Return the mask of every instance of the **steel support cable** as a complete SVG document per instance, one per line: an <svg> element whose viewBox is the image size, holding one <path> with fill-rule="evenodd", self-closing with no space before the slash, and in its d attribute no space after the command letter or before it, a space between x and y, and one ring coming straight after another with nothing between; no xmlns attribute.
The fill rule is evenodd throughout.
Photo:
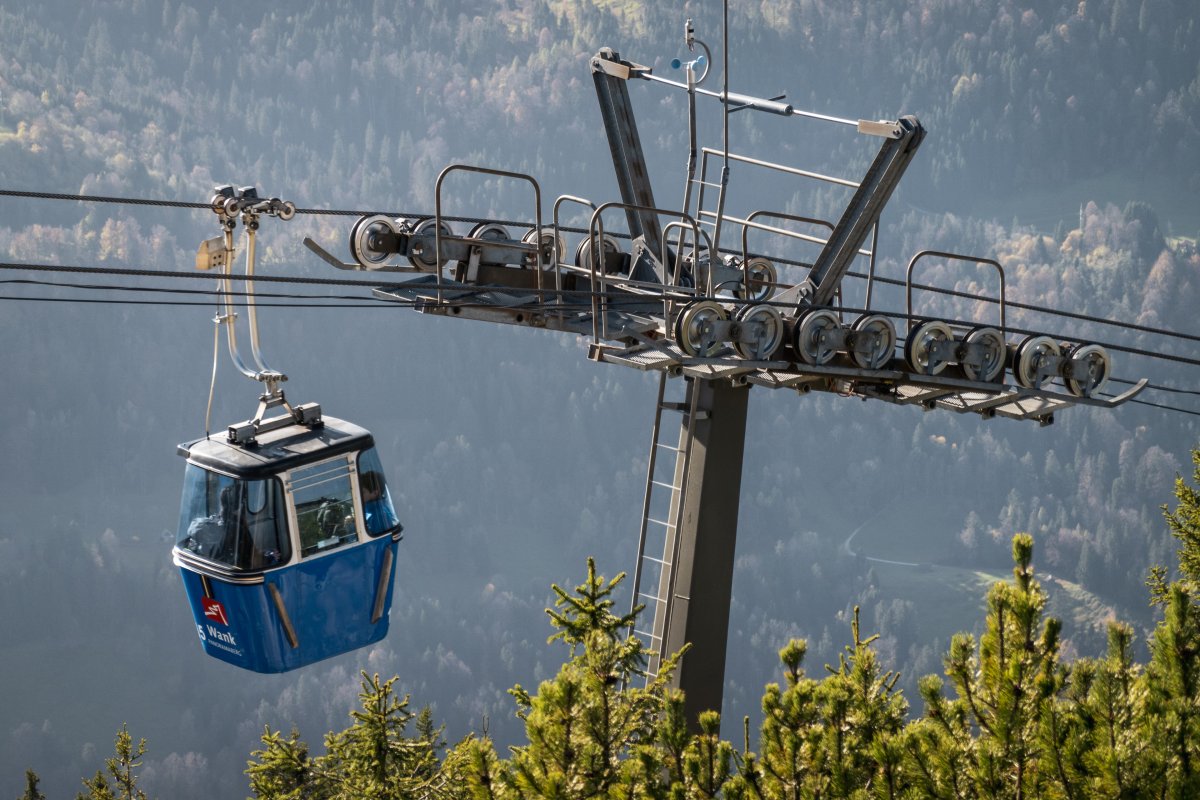
<svg viewBox="0 0 1200 800"><path fill-rule="evenodd" d="M95 195L72 194L0 189L0 196L40 199L139 205L210 210L210 204L204 203ZM1200 336L1107 319L1095 316L1007 300L1006 307L1040 313L1190 341L1200 342ZM295 213L315 215L366 216L377 214L396 217L423 218L432 216L425 213L306 208L298 209ZM988 296L981 296L967 292L921 284L912 284L912 288L921 291L998 304L999 299ZM447 221L456 221L476 223L493 222L498 224L533 228L533 222L469 217L443 217ZM791 259L773 258L777 263L811 269L811 264ZM875 276L874 280L884 285L907 286L905 282L898 279ZM587 234L588 229L560 226L562 231ZM847 277L866 279L866 275L856 272L847 272ZM740 251L721 249L722 254L740 255ZM630 239L628 233L613 233L617 238ZM0 268L9 266L1 263Z"/></svg>
<svg viewBox="0 0 1200 800"><path fill-rule="evenodd" d="M214 280L213 275L200 272L157 270L127 268L15 263L0 262L0 269L76 274L178 278L208 280ZM287 284L349 286L371 289L399 285L404 282L370 281L261 275L232 274L224 277L240 281L260 281ZM595 297L605 298L612 307L646 305L646 298L632 295L616 297L604 293L585 290L560 290L548 287L542 293L585 300ZM455 287L464 296L494 292L503 288L493 286ZM562 308L551 303L537 303L522 307L537 310L553 310ZM457 300L452 305L468 306L473 305L486 306L491 304ZM396 301L384 300L379 302L401 304ZM210 294L209 290L199 290L199 293ZM134 287L112 287L123 289Z"/></svg>
<svg viewBox="0 0 1200 800"><path fill-rule="evenodd" d="M138 293L161 293L208 297L222 292L218 289L172 289L164 287L141 287L99 284L84 284L23 279L0 280L0 285L26 285L50 288L64 288L85 291L118 291ZM310 300L336 300L345 302L327 303L324 307L394 307L407 308L415 306L418 301L363 297L359 295L315 295L257 292L254 296L262 298ZM618 309L624 306L644 306L646 301L636 297L608 297L609 307ZM89 300L82 298L38 298L20 295L0 297L11 300L40 300L69 302L76 299L80 302L107 302ZM537 303L521 306L525 310L542 311L564 310L562 306L551 303ZM468 300L460 297L452 304L461 307L480 308L493 307L491 303ZM557 294L576 296L583 299L604 294L580 290L558 290ZM476 287L468 291L463 290L463 296L493 292L497 287ZM189 273L173 273L165 271L149 271L154 275L169 277L196 277ZM272 307L315 307L314 304L276 304ZM195 305L195 303L158 301L164 305ZM248 297L249 292L231 292L233 297ZM255 275L250 280L270 279L274 276ZM80 268L73 269L99 270L105 272L103 268ZM229 277L245 279L245 276L234 275ZM374 288L380 284L363 284ZM553 295L557 290L547 289ZM155 301L145 301L152 305Z"/></svg>
<svg viewBox="0 0 1200 800"><path fill-rule="evenodd" d="M1005 304L1007 308L1029 311L1099 324L1190 341L1200 342L1200 335L1190 334L1099 317L1080 313L1006 300ZM995 305L1000 302L998 298L975 294L968 292L923 284L913 283L912 288L919 291L984 302ZM907 283L901 279L881 277L877 275L872 279L877 283L900 287L908 287ZM792 266L811 269L812 264L783 258L770 258L775 262ZM845 276L865 280L869 277L861 273L850 271Z"/></svg>
<svg viewBox="0 0 1200 800"><path fill-rule="evenodd" d="M1029 311L1126 329L1141 332L1155 334L1188 341L1200 342L1200 335L1190 334L1099 317L1080 313L1006 300L1005 304L1007 308ZM995 305L1000 302L998 298L975 294L968 292L923 284L913 283L912 288L920 291L984 302ZM808 269L813 268L813 264L797 260L761 255L776 263ZM875 275L872 280L877 283L900 287L908 287L906 281ZM845 276L863 280L869 279L867 275L849 270ZM722 250L725 254L740 255L740 251ZM750 253L747 257L755 257L761 254Z"/></svg>
<svg viewBox="0 0 1200 800"><path fill-rule="evenodd" d="M73 289L83 291L118 291L134 293L152 293L195 296L229 295L237 298L256 297L278 299L360 301L370 299L379 302L393 302L386 300L371 298L365 298L359 294L300 294L279 292L257 293L241 292L225 292L219 289L180 289L164 287L153 287L47 281L31 279L0 279L0 285L27 286Z"/></svg>
<svg viewBox="0 0 1200 800"><path fill-rule="evenodd" d="M1146 388L1169 393L1181 394L1193 396L1200 396L1200 390L1189 390L1155 384L1147 384ZM1110 381L1126 385L1133 385L1137 382L1128 379L1110 378Z"/></svg>
<svg viewBox="0 0 1200 800"><path fill-rule="evenodd" d="M166 307L170 306L183 307L211 307L211 302L189 301L159 301L74 298L24 297L8 297L0 296L0 302L7 300L15 300L33 302L62 302L107 305L128 305ZM260 305L271 308L335 309L356 308L385 308L392 306L403 308L405 304L389 302L379 304L359 305L343 303L325 304L269 303ZM1135 398L1126 402L1168 411L1194 416L1200 416L1200 412L1169 405L1151 402ZM1148 389L1161 388L1150 385Z"/></svg>
<svg viewBox="0 0 1200 800"><path fill-rule="evenodd" d="M236 297L269 297L276 300L363 300L362 295L306 294L290 294L283 291L269 291L269 293L256 293L252 295L246 291L223 291L219 289L172 289L165 287L133 287L126 285L103 283L69 283L62 281L37 281L31 278L0 279L0 285L26 285L26 287L42 287L52 289L77 289L81 291L132 291L130 293L190 295L228 295Z"/></svg>
<svg viewBox="0 0 1200 800"><path fill-rule="evenodd" d="M158 270L141 268L111 267L89 267L74 265L0 262L0 269L40 272L58 272L78 274L111 275L133 277L162 277L207 280L214 280L214 274L198 271ZM251 280L272 283L290 283L306 285L354 286L364 288L373 288L388 283L384 281L367 281L332 278L322 278L279 276L257 274L253 276L235 273L224 277L239 281Z"/></svg>
<svg viewBox="0 0 1200 800"><path fill-rule="evenodd" d="M209 306L211 301L132 300L17 296L0 296L0 301L6 300L113 305L200 307ZM409 301L381 300L371 303L352 302L361 299L357 297L345 297L346 302L300 303L264 303L262 307L306 309L411 308L416 304ZM205 290L177 290L161 288L131 288L114 286L59 284L44 282L10 281L6 283L24 283L54 287L105 290L156 292L208 295L213 293ZM1170 411L1199 416L1200 412L1142 400L1135 399L1130 402ZM1146 389L1190 395L1200 395L1200 391L1178 389L1149 383ZM1112 382L1133 385L1133 381L1111 377ZM311 296L315 300L329 300L329 296ZM487 304L459 303L465 306L484 306ZM277 295L282 298L292 297L301 298L305 296ZM258 294L259 297L275 297L269 294ZM546 308L558 308L553 305Z"/></svg>
<svg viewBox="0 0 1200 800"><path fill-rule="evenodd" d="M173 277L206 280L212 280L212 276L198 272L153 270L126 268L110 268L0 262L0 269L130 276L137 277ZM308 285L329 285L374 288L381 286L380 280L370 282L357 280L257 275L249 276L235 274L228 276L232 279ZM1111 350L1200 367L1200 360L1102 342L1094 342ZM1011 326L1006 329L1016 334L1032 335L1040 332ZM949 323L967 326L976 324L972 321L944 320ZM903 319L907 319L907 314L876 312ZM493 292L495 287L478 287L477 293ZM843 311L853 313L867 310L845 307ZM559 295L567 295L569 290L548 290ZM573 293L582 296L591 296L591 292L582 291ZM645 301L637 298L629 300L631 304ZM553 309L553 305L541 305L542 309ZM1172 336L1172 332L1163 331L1160 335ZM1109 322L1115 326L1121 323ZM464 302L457 305L468 305Z"/></svg>
<svg viewBox="0 0 1200 800"><path fill-rule="evenodd" d="M144 198L75 194L20 190L0 189L0 197L102 203L120 205L136 205L211 211L211 205L207 203L163 200ZM297 208L296 214L323 216L367 216L380 215L398 218L420 219L434 216L427 213L339 209ZM533 227L533 222L472 217L444 216L444 221L477 223L488 222L517 227ZM571 232L587 233L585 228L562 228ZM627 233L623 238L629 238Z"/></svg>
<svg viewBox="0 0 1200 800"><path fill-rule="evenodd" d="M31 297L10 297L0 296L0 301L11 300L34 302L50 302L104 305L123 305L169 307L211 307L211 301L191 301L135 300L77 298ZM340 303L306 304L302 303L268 303L259 305L270 308L323 309L362 309L404 308L409 307L413 304L393 301L385 301L380 303L368 304ZM1200 412L1169 405L1134 398L1126 402L1193 416L1200 416ZM1168 391L1184 391L1150 385L1147 389L1156 389ZM1127 383L1131 382L1113 378L1114 382Z"/></svg>
<svg viewBox="0 0 1200 800"><path fill-rule="evenodd" d="M1200 360L1166 353L1160 353L1137 348L1094 340L1089 338L1086 342L1096 344L1113 351L1169 361L1192 366L1200 366ZM853 314L859 314L869 312L896 319L917 322L935 319L928 315L908 314L904 312L866 309L843 306L841 307L830 307L830 310ZM941 317L936 317L937 321L963 328L970 328L978 325L977 321L963 320ZM1005 327L1005 332L1020 335L1043 335L1043 331L1021 328L1009 325ZM766 305L779 305L767 302Z"/></svg>
<svg viewBox="0 0 1200 800"><path fill-rule="evenodd" d="M10 296L0 295L0 301L63 303L70 303L94 305L122 305L176 307L212 307L212 301L158 300L145 300L102 298L76 298L29 296ZM361 302L318 302L314 303L286 302L263 303L258 305L265 308L319 309L395 309L411 308L413 304L386 301L365 303Z"/></svg>
<svg viewBox="0 0 1200 800"><path fill-rule="evenodd" d="M1006 300L1005 304L1007 308L1038 312L1049 315L1089 322L1189 341L1200 342L1200 335L1190 334L1088 315L1076 312L1054 309ZM988 296L982 296L968 292L918 284L912 284L913 289L995 304L999 304L999 299ZM900 286L906 286L906 282L896 279L888 279L877 276L873 279L878 283ZM859 273L847 273L853 277L862 278L867 277Z"/></svg>
<svg viewBox="0 0 1200 800"><path fill-rule="evenodd" d="M1174 406L1147 401L1135 398L1126 401L1126 402L1184 414L1192 416L1200 416L1200 411L1185 409ZM1112 395L1105 395L1108 397L1112 397Z"/></svg>
<svg viewBox="0 0 1200 800"><path fill-rule="evenodd" d="M0 280L0 285L14 285L72 289L83 291L115 291L146 294L164 294L207 297L220 294L228 294L236 298L244 298L252 295L248 292L224 292L218 289L176 289L164 287L140 287L103 284L88 284L20 279ZM340 308L345 307L366 308L378 306L390 306L410 308L416 305L416 301L364 297L360 295L344 295L322 294L315 295L272 292L255 292L254 297L281 300L339 301L317 305L311 303L289 304L272 304L268 307L321 307ZM645 301L638 299L618 298L610 300L610 306L619 308L623 305L642 305ZM528 310L546 311L563 308L549 302L522 306ZM38 298L18 295L0 296L0 298L14 300L54 300L69 301L76 298ZM454 305L461 307L490 307L488 303L457 300ZM192 303L161 301L163 305L196 305ZM471 293L485 293L495 289L480 287ZM591 293L581 291L575 293L587 296Z"/></svg>
<svg viewBox="0 0 1200 800"><path fill-rule="evenodd" d="M172 271L123 268L107 268L25 263L0 262L0 269L150 277L158 276L210 280L212 276L199 272ZM1064 311L1057 311L1009 301L1007 306L1119 327L1167 337L1200 342L1200 336L1187 334ZM252 277L234 274L228 277L238 280L249 280L307 285L330 285L374 288L381 285L380 281L257 275ZM1200 361L1119 345L1095 342L1116 351L1199 366ZM998 299L952 290L914 284L914 288L970 299L998 303ZM1023 334L1035 334L1040 332L1009 327L1011 332ZM900 280L875 278L881 282L897 285L906 285ZM958 324L969 325L975 322L946 320ZM908 315L887 314L902 319ZM851 312L868 310L845 308ZM565 294L568 290L560 290L559 295ZM590 295L587 291L579 295ZM481 292L491 289L481 288Z"/></svg>
<svg viewBox="0 0 1200 800"><path fill-rule="evenodd" d="M415 301L400 301L379 298L369 303L355 302L361 300L359 296L345 295L302 295L279 293L259 293L257 297L284 300L340 301L315 303L279 303L263 304L267 307L298 308L365 308L393 306L403 308L409 308L415 305ZM162 287L128 287L108 285L65 283L22 279L0 281L0 285L29 285L53 288L66 288L87 291L125 291L139 293L159 293L209 297L217 290L174 289ZM77 298L54 298L19 296L0 296L0 299L51 302L70 302L77 299L81 302L117 304L118 301L100 301ZM1180 389L1150 383L1146 389L1196 396L1200 396L1200 391ZM191 306L204 304L198 303L155 301L119 301L125 304ZM1103 345L1114 349L1141 355L1163 358L1163 354L1153 354L1113 345ZM481 308L487 304L481 303L461 302L456 305ZM538 304L533 310L551 310L558 306ZM1133 386L1133 381L1117 378L1110 378L1114 382ZM843 310L853 313L861 309L845 308ZM960 321L948 320L952 324L965 324ZM476 292L483 293L489 290L481 287ZM1026 332L1019 329L1010 329L1017 333ZM246 296L247 293L235 293L235 296ZM628 303L641 303L636 298ZM614 305L620 305L619 299Z"/></svg>
<svg viewBox="0 0 1200 800"><path fill-rule="evenodd" d="M219 290L193 289L173 289L162 287L132 287L115 285L67 283L47 281L23 280L0 280L0 285L26 285L47 288L61 288L85 291L115 291L146 294L151 293L206 297L218 294L228 294L234 297L243 298L251 296L249 292L223 292ZM290 300L340 301L326 304L330 307L358 307L391 306L409 308L416 305L417 301L367 297L359 295L319 295L255 292L253 297ZM619 309L623 306L644 306L645 301L638 299L610 298L609 307ZM522 310L543 311L563 310L563 306L547 303L535 303L522 306ZM458 299L451 304L457 307L474 308L494 307L491 303ZM37 299L22 295L1 296L0 299ZM481 288L470 294L480 294L494 291L494 288ZM297 304L297 307L311 307L313 304ZM73 298L51 298L66 301ZM589 292L575 292L587 296ZM160 301L165 305L170 301Z"/></svg>

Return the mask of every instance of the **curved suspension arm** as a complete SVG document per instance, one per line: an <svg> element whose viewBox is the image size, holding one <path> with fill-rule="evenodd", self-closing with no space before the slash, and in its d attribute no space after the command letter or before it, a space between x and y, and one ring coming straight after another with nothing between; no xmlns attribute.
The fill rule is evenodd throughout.
<svg viewBox="0 0 1200 800"><path fill-rule="evenodd" d="M246 228L247 248L245 270L246 277L245 290L247 298L247 317L250 335L252 357L259 371L258 380L264 380L260 375L269 374L280 377L274 380L285 379L282 374L268 367L262 355L257 320L254 283L253 278L256 260L256 236L258 225L257 215L247 211L243 217Z"/></svg>
<svg viewBox="0 0 1200 800"><path fill-rule="evenodd" d="M233 241L234 218L223 220L224 247L225 253L222 276L219 284L225 312L216 320L225 327L228 350L234 366L245 376L255 380L260 380L259 374L247 366L241 357L237 343L236 321L237 317L233 302L231 273L235 252Z"/></svg>

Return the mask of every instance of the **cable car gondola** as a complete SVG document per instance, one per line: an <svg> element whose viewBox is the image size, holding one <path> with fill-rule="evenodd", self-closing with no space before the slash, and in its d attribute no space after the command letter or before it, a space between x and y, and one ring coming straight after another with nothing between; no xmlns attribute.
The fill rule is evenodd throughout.
<svg viewBox="0 0 1200 800"><path fill-rule="evenodd" d="M200 640L208 655L256 672L272 673L290 670L379 641L387 634L396 552L401 533L371 434L357 426L328 416L317 425L292 424L258 436L254 447L229 442L222 434L178 446L187 463L174 563L180 568Z"/></svg>
<svg viewBox="0 0 1200 800"><path fill-rule="evenodd" d="M288 671L377 642L387 635L397 552L401 531L372 435L360 426L322 414L318 404L289 405L280 386L287 376L266 366L259 351L252 276L259 214L291 218L292 204L260 199L252 186L238 190L219 186L210 206L221 220L224 236L204 242L197 257L198 269L221 268L220 291L224 308L215 321L225 327L232 362L243 374L265 385L255 418L230 426L226 434L209 435L177 446L187 462L173 563L180 569L199 640L209 656L261 674ZM234 256L233 231L240 213L248 238L244 294L256 370L246 366L238 353L230 273ZM282 406L286 413L265 419L267 410Z"/></svg>

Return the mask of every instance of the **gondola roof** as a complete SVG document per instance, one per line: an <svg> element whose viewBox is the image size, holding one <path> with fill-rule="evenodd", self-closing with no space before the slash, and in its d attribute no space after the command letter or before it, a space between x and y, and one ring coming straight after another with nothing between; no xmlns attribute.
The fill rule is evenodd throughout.
<svg viewBox="0 0 1200 800"><path fill-rule="evenodd" d="M295 424L260 434L253 445L231 443L223 432L178 445L177 453L194 463L244 480L262 480L302 465L313 463L322 459L374 446L374 439L368 431L350 422L326 416L321 424L312 427Z"/></svg>

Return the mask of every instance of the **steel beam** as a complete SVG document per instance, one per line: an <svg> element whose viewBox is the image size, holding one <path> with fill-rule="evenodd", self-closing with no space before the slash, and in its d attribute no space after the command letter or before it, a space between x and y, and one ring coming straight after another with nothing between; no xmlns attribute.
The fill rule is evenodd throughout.
<svg viewBox="0 0 1200 800"><path fill-rule="evenodd" d="M628 79L648 69L622 60L617 52L605 47L592 60L592 73L622 202L627 205L655 208L647 164L641 143L627 86ZM656 214L627 208L626 213L631 238L643 237L646 246L659 263L663 262L661 250L662 226ZM662 276L655 276L655 280L662 280Z"/></svg>
<svg viewBox="0 0 1200 800"><path fill-rule="evenodd" d="M674 570L664 570L659 596L671 593L666 619L655 619L655 633L667 654L675 653L687 643L692 644L672 682L685 692L685 711L690 729L698 733L700 712L721 709L722 703L749 389L726 382L685 378L693 382L692 391L699 392L695 417L685 413L681 424L680 451L691 436L690 457L677 457L675 485L684 487L673 503L670 519L678 520L675 543L668 535L664 561L674 555ZM676 505L682 495L682 510Z"/></svg>

